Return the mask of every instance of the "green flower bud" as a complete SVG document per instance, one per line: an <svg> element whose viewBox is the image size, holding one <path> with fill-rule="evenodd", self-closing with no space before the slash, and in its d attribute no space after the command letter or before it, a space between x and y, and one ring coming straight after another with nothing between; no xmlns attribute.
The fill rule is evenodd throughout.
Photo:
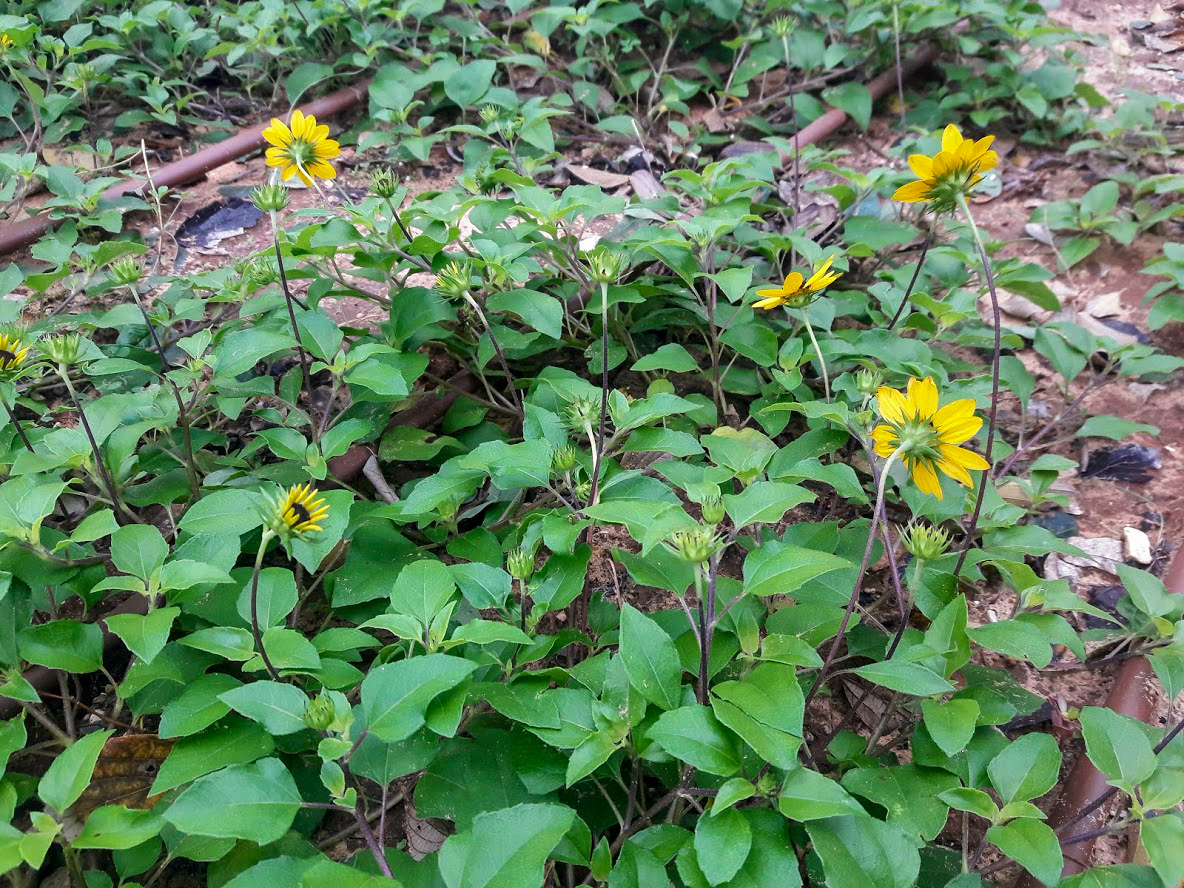
<svg viewBox="0 0 1184 888"><path fill-rule="evenodd" d="M715 535L714 531L703 528L693 530L679 531L671 535L669 542L672 549L681 558L688 563L696 565L706 563L719 548L719 540Z"/></svg>
<svg viewBox="0 0 1184 888"><path fill-rule="evenodd" d="M714 526L722 522L725 516L725 507L721 496L718 493L710 495L703 500L701 507L702 515L704 522Z"/></svg>
<svg viewBox="0 0 1184 888"><path fill-rule="evenodd" d="M565 414L569 427L576 430L583 430L588 424L593 422L598 416L598 406L589 398L578 398L567 406Z"/></svg>
<svg viewBox="0 0 1184 888"><path fill-rule="evenodd" d="M883 382L883 375L879 369L875 368L863 368L855 373L855 382L857 390L862 394L866 396L870 396L874 395Z"/></svg>
<svg viewBox="0 0 1184 888"><path fill-rule="evenodd" d="M138 263L132 257L124 257L112 263L109 268L109 273L112 281L119 285L133 287L141 280L142 272Z"/></svg>
<svg viewBox="0 0 1184 888"><path fill-rule="evenodd" d="M487 126L497 121L500 114L499 110L495 105L487 104L480 109L480 119Z"/></svg>
<svg viewBox="0 0 1184 888"><path fill-rule="evenodd" d="M774 36L780 39L788 37L792 29L792 20L787 16L781 16L774 19L771 25L771 30Z"/></svg>
<svg viewBox="0 0 1184 888"><path fill-rule="evenodd" d="M467 262L462 263L453 261L446 266L437 274L436 289L447 298L456 299L462 299L471 292L472 284L472 266Z"/></svg>
<svg viewBox="0 0 1184 888"><path fill-rule="evenodd" d="M379 198L390 199L395 195L398 189L398 181L392 170L385 168L375 169L372 174L370 188L371 192Z"/></svg>
<svg viewBox="0 0 1184 888"><path fill-rule="evenodd" d="M507 569L511 577L522 582L527 582L533 574L535 562L534 554L521 547L510 550L507 556Z"/></svg>
<svg viewBox="0 0 1184 888"><path fill-rule="evenodd" d="M276 183L261 186L253 190L251 196L252 201L260 212L267 213L275 213L283 211L288 206L289 196L287 187Z"/></svg>
<svg viewBox="0 0 1184 888"><path fill-rule="evenodd" d="M588 480L584 480L577 483L575 487L575 491L578 499L582 502L586 503L589 499L591 495L591 482Z"/></svg>
<svg viewBox="0 0 1184 888"><path fill-rule="evenodd" d="M555 473L561 475L573 471L576 465L576 453L573 445L567 444L558 448L553 452L552 459L552 468Z"/></svg>
<svg viewBox="0 0 1184 888"><path fill-rule="evenodd" d="M625 256L601 246L597 248L589 254L586 259L591 279L598 283L615 283L627 267L627 261Z"/></svg>
<svg viewBox="0 0 1184 888"><path fill-rule="evenodd" d="M68 333L51 337L43 341L40 346L42 352L54 363L66 366L70 366L79 362L83 353L83 339L78 333Z"/></svg>
<svg viewBox="0 0 1184 888"><path fill-rule="evenodd" d="M909 554L921 561L934 561L944 555L949 548L950 540L948 533L941 529L930 525L913 522L901 530L901 543Z"/></svg>
<svg viewBox="0 0 1184 888"><path fill-rule="evenodd" d="M335 708L332 700L327 696L323 694L308 701L303 718L305 725L309 728L315 730L326 730L333 723L335 716Z"/></svg>

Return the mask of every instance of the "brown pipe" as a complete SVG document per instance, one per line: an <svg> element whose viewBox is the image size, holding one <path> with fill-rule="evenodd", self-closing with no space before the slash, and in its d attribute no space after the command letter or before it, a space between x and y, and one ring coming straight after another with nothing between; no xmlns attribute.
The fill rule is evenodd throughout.
<svg viewBox="0 0 1184 888"><path fill-rule="evenodd" d="M1074 842L1076 837L1095 831L1101 826L1106 812L1107 804L1097 805L1098 800L1115 794L1106 777L1092 764L1083 750L1063 783L1065 787L1049 814L1047 822L1058 834L1062 847L1066 851L1062 879L1086 870L1097 838ZM1147 689L1154 674L1149 663L1143 656L1124 661L1103 704L1117 713L1149 723L1153 712L1153 700ZM1163 582L1169 594L1184 594L1184 551L1177 551ZM1016 881L1016 888L1041 888L1042 883L1026 872ZM1081 812L1092 809L1087 815L1081 817Z"/></svg>
<svg viewBox="0 0 1184 888"><path fill-rule="evenodd" d="M833 108L797 132L791 139L795 151L814 144L834 134L849 120L849 114L839 109ZM902 60L900 75L902 80L910 78L921 69L935 61L941 52L936 44L924 44L910 57ZM897 84L897 72L895 66L882 72L866 84L873 102L883 99ZM767 142L744 142L731 144L720 153L723 158L770 150L771 146ZM788 152L779 152L782 165L788 163L794 156Z"/></svg>
<svg viewBox="0 0 1184 888"><path fill-rule="evenodd" d="M121 614L146 614L148 610L148 601L144 596L136 594L125 600L98 622L103 634L103 653L105 659L122 642L119 637L109 631L106 624L106 616ZM33 666L24 672L23 676L39 693L44 692L56 693L58 687L60 671L41 666ZM17 701L7 698L0 698L0 719L10 719L21 713L21 706Z"/></svg>
<svg viewBox="0 0 1184 888"><path fill-rule="evenodd" d="M263 125L255 124L238 132L229 138L165 165L154 172L151 180L156 187L173 187L188 184L198 179L211 170L262 148L265 144L262 134ZM4 254L28 245L55 226L58 220L51 220L48 212L42 212L0 228L0 255ZM304 113L320 118L334 117L366 98L370 80L365 80L357 84L344 88L312 102L302 108ZM142 192L148 183L139 179L128 179L109 188L101 195L104 200Z"/></svg>

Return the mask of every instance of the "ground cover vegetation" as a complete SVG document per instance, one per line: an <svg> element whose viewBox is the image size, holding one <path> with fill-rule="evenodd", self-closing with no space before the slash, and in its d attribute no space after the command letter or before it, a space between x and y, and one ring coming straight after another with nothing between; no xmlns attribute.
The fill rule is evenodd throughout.
<svg viewBox="0 0 1184 888"><path fill-rule="evenodd" d="M1073 384L1167 380L1184 360L1060 320L1012 333L999 322L1002 294L1058 309L1051 283L1107 242L1125 243L1179 216L1182 177L1163 171L1174 150L1158 121L1172 102L1143 94L1113 107L1085 82L1069 35L1030 2L644 0L579 4L382 0L210 3L18 0L0 20L0 202L13 219L37 204L59 225L1 273L0 400L0 693L12 715L0 724L0 866L15 887L61 868L73 888L121 886L361 886L976 886L1027 872L1047 886L1176 886L1184 874L1184 746L1178 721L1154 728L1096 705L1063 713L1118 802L1098 833L1136 830L1147 858L1060 880L1065 855L1040 803L1062 777L1059 735L1015 726L1043 703L993 656L1042 667L1112 654L1146 655L1169 701L1184 688L1184 606L1152 573L1120 565L1125 594L1107 612L1037 570L1044 555L1081 553L1032 517L1065 503L1055 483L1077 463L1050 450L1060 418L1028 415L1035 379L1015 352L1031 346L1057 376L1069 409ZM151 183L146 129L206 141L247 122L266 136L265 164L251 196L274 242L256 254L179 275L162 258L174 194ZM1039 222L1058 237L1058 268L1006 256L976 227L976 198L1000 189L998 135L1026 143L1121 155L1134 173L1043 209ZM864 82L930 43L942 50L931 76L889 101L898 137L869 170L832 145L794 152L786 136L835 107L866 129L874 107ZM585 143L642 148L633 167L661 183L651 197L561 178L567 154ZM1169 243L1154 263L1153 327L1184 319L1184 246ZM302 112L311 97L371 75L363 115L346 125ZM448 148L459 166L454 184L409 194L402 178ZM1009 611L981 626L969 621L968 596L987 583L1005 586ZM726 114L765 150L720 151L732 138L702 123L702 108ZM329 309L346 296L382 310L376 326L345 325ZM1142 427L1099 415L1080 434L1121 439ZM125 175L145 178L142 193L105 201L103 190ZM158 223L154 240L124 227L133 211ZM48 692L29 680L36 666L63 672ZM364 444L365 472L335 470ZM821 223L807 211L824 197L837 211ZM418 418L444 397L448 407L429 428ZM646 145L666 144L663 169Z"/></svg>

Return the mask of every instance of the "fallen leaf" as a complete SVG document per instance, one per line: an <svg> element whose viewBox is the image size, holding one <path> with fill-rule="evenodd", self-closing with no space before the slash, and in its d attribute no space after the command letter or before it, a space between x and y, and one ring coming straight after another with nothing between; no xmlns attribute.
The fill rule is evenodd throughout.
<svg viewBox="0 0 1184 888"><path fill-rule="evenodd" d="M67 813L82 821L95 809L110 804L117 804L136 809L151 809L161 796L149 796L148 792L156 778L162 764L172 749L174 740L164 740L153 734L132 734L119 737L112 737L105 744L98 759L89 785Z"/></svg>

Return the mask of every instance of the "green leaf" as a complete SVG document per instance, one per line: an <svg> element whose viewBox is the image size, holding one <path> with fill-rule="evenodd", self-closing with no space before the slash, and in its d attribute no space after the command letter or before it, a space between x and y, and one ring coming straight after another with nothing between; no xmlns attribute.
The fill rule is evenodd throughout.
<svg viewBox="0 0 1184 888"><path fill-rule="evenodd" d="M229 706L219 699L219 695L243 684L236 677L220 673L211 673L199 677L187 685L179 695L166 704L158 725L158 735L162 738L172 738L190 735L202 730L217 721L230 710Z"/></svg>
<svg viewBox="0 0 1184 888"><path fill-rule="evenodd" d="M919 664L896 659L864 665L854 670L855 673L872 682L898 692L919 696L930 696L955 690L954 686L932 670Z"/></svg>
<svg viewBox="0 0 1184 888"><path fill-rule="evenodd" d="M481 59L469 63L457 69L444 82L444 91L448 98L462 109L472 106L481 99L490 88L497 64L491 59Z"/></svg>
<svg viewBox="0 0 1184 888"><path fill-rule="evenodd" d="M991 827L986 834L987 840L1007 856L1021 865L1037 879L1051 888L1059 883L1064 862L1061 849L1055 833L1045 822L1031 819L1018 819L1004 825Z"/></svg>
<svg viewBox="0 0 1184 888"><path fill-rule="evenodd" d="M780 520L787 511L803 503L812 502L816 499L815 494L795 484L777 481L756 481L747 487L741 494L723 496L728 514L737 530L755 523L774 524Z"/></svg>
<svg viewBox="0 0 1184 888"><path fill-rule="evenodd" d="M284 83L289 106L298 107L301 97L312 87L318 83L331 77L333 73L332 66L311 62L304 62L295 67Z"/></svg>
<svg viewBox="0 0 1184 888"><path fill-rule="evenodd" d="M976 701L969 699L954 699L945 702L923 701L921 705L924 723L932 739L947 755L952 756L963 750L974 734L980 712L980 706Z"/></svg>
<svg viewBox="0 0 1184 888"><path fill-rule="evenodd" d="M682 672L676 648L671 638L658 624L629 604L625 604L621 611L620 652L630 683L644 698L665 710L674 710L680 703Z"/></svg>
<svg viewBox="0 0 1184 888"><path fill-rule="evenodd" d="M304 716L308 703L308 697L303 691L293 685L270 681L255 681L220 694L218 699L231 708L245 716L261 724L268 733L277 736L294 733L305 729Z"/></svg>
<svg viewBox="0 0 1184 888"><path fill-rule="evenodd" d="M202 777L181 793L164 814L164 819L182 832L193 835L241 839L265 845L280 839L291 826L302 800L292 775L279 759L267 758L250 764L235 765Z"/></svg>
<svg viewBox="0 0 1184 888"><path fill-rule="evenodd" d="M984 791L967 787L958 787L946 791L939 794L938 798L956 810L972 813L992 822L999 810L990 796Z"/></svg>
<svg viewBox="0 0 1184 888"><path fill-rule="evenodd" d="M1160 429L1150 424L1134 422L1111 416L1092 416L1075 432L1075 437L1103 437L1118 440L1136 433L1144 433L1158 436Z"/></svg>
<svg viewBox="0 0 1184 888"><path fill-rule="evenodd" d="M545 335L555 339L561 339L564 314L564 308L561 302L553 296L535 290L525 289L499 291L488 297L487 306L490 311L499 312L509 312L518 316L522 321Z"/></svg>
<svg viewBox="0 0 1184 888"><path fill-rule="evenodd" d="M1144 819L1140 828L1140 840L1152 865L1166 886L1178 886L1184 879L1184 856L1181 852L1184 847L1184 816L1178 812L1170 812L1160 816Z"/></svg>
<svg viewBox="0 0 1184 888"><path fill-rule="evenodd" d="M914 843L898 828L863 814L809 821L805 828L821 861L827 888L911 888L917 880L920 867L920 857Z"/></svg>
<svg viewBox="0 0 1184 888"><path fill-rule="evenodd" d="M156 608L145 615L135 614L115 614L107 617L105 622L109 630L123 640L128 649L146 663L150 663L157 656L167 643L174 620L182 612L179 607ZM134 526L129 526L122 529L129 529Z"/></svg>
<svg viewBox="0 0 1184 888"><path fill-rule="evenodd" d="M722 682L711 689L713 712L722 723L735 732L764 759L776 767L787 770L795 767L801 742L804 698L793 667L774 663L762 663L742 680Z"/></svg>
<svg viewBox="0 0 1184 888"><path fill-rule="evenodd" d="M232 714L199 734L184 737L177 741L161 767L150 792L156 794L184 785L202 776L230 765L245 764L270 755L275 745L272 737L257 724Z"/></svg>
<svg viewBox="0 0 1184 888"><path fill-rule="evenodd" d="M837 86L823 90L822 97L827 103L847 113L857 124L861 129L866 130L869 124L872 110L872 96L865 85L855 82L848 82Z"/></svg>
<svg viewBox="0 0 1184 888"><path fill-rule="evenodd" d="M224 378L237 376L251 369L261 360L280 351L295 347L295 342L291 334L285 331L253 328L230 332L213 351L217 375Z"/></svg>
<svg viewBox="0 0 1184 888"><path fill-rule="evenodd" d="M1108 708L1100 707L1084 707L1079 715L1087 754L1091 762L1115 785L1131 790L1155 773L1157 763L1155 753L1142 724L1135 719L1121 715Z"/></svg>
<svg viewBox="0 0 1184 888"><path fill-rule="evenodd" d="M458 589L447 567L436 559L425 559L408 564L398 575L391 594L392 607L396 613L410 616L424 627L429 627L439 612L445 608Z"/></svg>
<svg viewBox="0 0 1184 888"><path fill-rule="evenodd" d="M200 500L192 504L180 521L180 528L194 535L209 534L242 534L260 525L261 521L257 509L260 494L242 489L227 489L208 493Z"/></svg>
<svg viewBox="0 0 1184 888"><path fill-rule="evenodd" d="M677 343L668 343L663 345L636 361L631 368L634 372L645 372L660 371L684 373L693 372L698 369L698 365L693 356L681 345Z"/></svg>
<svg viewBox="0 0 1184 888"><path fill-rule="evenodd" d="M799 767L788 773L778 798L778 808L783 815L793 820L802 822L848 814L862 814L864 809L839 783L809 768Z"/></svg>
<svg viewBox="0 0 1184 888"><path fill-rule="evenodd" d="M992 759L988 766L988 774L994 787L1005 804L1015 800L1025 801L1040 797L1049 791L1056 783L1061 763L1061 752L1054 738L1047 734L1032 733L1023 736L1010 744Z"/></svg>
<svg viewBox="0 0 1184 888"><path fill-rule="evenodd" d="M716 815L700 817L694 834L694 846L699 866L710 885L715 886L727 883L742 867L752 846L752 832L748 822L742 813L732 807Z"/></svg>
<svg viewBox="0 0 1184 888"><path fill-rule="evenodd" d="M265 628L280 625L297 604L298 594L293 573L288 568L268 567L261 570L259 574L257 592L257 617L260 627ZM251 622L251 582L248 575L238 598L236 611L246 624Z"/></svg>
<svg viewBox="0 0 1184 888"><path fill-rule="evenodd" d="M792 545L774 546L768 543L750 554L743 565L745 591L755 596L791 595L811 580L836 570L853 569L854 565L847 560L829 553Z"/></svg>
<svg viewBox="0 0 1184 888"><path fill-rule="evenodd" d="M663 713L649 729L648 736L670 755L700 770L723 777L730 777L739 770L740 764L735 742L707 707L695 704Z"/></svg>
<svg viewBox="0 0 1184 888"><path fill-rule="evenodd" d="M74 849L96 849L127 850L147 841L159 833L163 822L161 815L151 810L131 810L121 805L105 805L90 812L80 835L70 843Z"/></svg>
<svg viewBox="0 0 1184 888"><path fill-rule="evenodd" d="M101 667L103 650L102 631L97 624L80 622L75 620L61 619L35 626L28 626L18 633L18 645L21 656L30 663L77 674L86 674L97 671Z"/></svg>
<svg viewBox="0 0 1184 888"><path fill-rule="evenodd" d="M121 528L111 536L111 562L122 572L139 578L147 583L154 573L160 569L169 553L169 547L160 532L153 526L141 524L133 524Z"/></svg>
<svg viewBox="0 0 1184 888"><path fill-rule="evenodd" d="M926 841L932 841L946 824L948 807L937 798L940 793L958 787L958 778L948 772L909 764L891 767L861 767L849 771L842 777L842 785L850 792L872 801L886 809L889 822Z"/></svg>
<svg viewBox="0 0 1184 888"><path fill-rule="evenodd" d="M1134 568L1124 564L1118 564L1116 568L1119 577L1136 607L1143 613L1153 617L1162 616L1172 611L1174 604L1167 594L1163 582L1148 572Z"/></svg>
<svg viewBox="0 0 1184 888"><path fill-rule="evenodd" d="M569 787L585 777L609 759L619 746L607 732L598 732L591 735L573 750L566 766L565 785Z"/></svg>
<svg viewBox="0 0 1184 888"><path fill-rule="evenodd" d="M460 684L477 668L477 664L461 658L442 654L429 654L384 665L373 669L366 677L361 686L361 698L370 732L386 742L395 742L410 736L424 724L427 708L435 698Z"/></svg>
<svg viewBox="0 0 1184 888"><path fill-rule="evenodd" d="M89 734L74 742L55 758L38 784L38 795L48 807L62 815L80 796L89 784L96 763L105 743L113 734L114 730L105 730Z"/></svg>
<svg viewBox="0 0 1184 888"><path fill-rule="evenodd" d="M513 807L482 813L473 818L471 827L448 838L438 853L440 873L447 888L520 888L544 883L543 868L548 857L571 827L576 814L572 809L556 804L520 804Z"/></svg>

